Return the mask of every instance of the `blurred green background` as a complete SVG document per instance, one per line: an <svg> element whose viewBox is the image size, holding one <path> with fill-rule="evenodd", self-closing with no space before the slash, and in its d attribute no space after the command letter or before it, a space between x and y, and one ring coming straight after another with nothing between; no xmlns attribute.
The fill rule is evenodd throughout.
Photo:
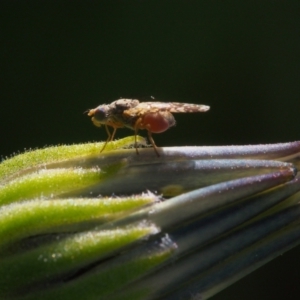
<svg viewBox="0 0 300 300"><path fill-rule="evenodd" d="M171 101L206 104L211 106L211 110L206 114L176 115L177 126L162 134L153 136L158 146L187 145L218 145L286 142L300 139L297 121L300 105L300 1L186 1L182 0L96 1L4 1L0 2L0 97L1 101L0 118L1 139L0 154L3 158L16 151L48 145L76 143L106 139L105 130L94 127L89 119L83 112L102 103L109 103L121 97L151 101L151 95L158 101ZM216 296L213 300L236 299L297 299L300 294L299 278L299 247L278 259ZM117 131L117 137L127 136L133 132L126 129Z"/></svg>

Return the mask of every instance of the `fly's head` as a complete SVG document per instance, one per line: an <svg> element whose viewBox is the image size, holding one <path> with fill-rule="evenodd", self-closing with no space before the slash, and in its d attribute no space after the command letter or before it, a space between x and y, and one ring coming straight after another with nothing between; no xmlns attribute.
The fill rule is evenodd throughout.
<svg viewBox="0 0 300 300"><path fill-rule="evenodd" d="M91 109L87 111L88 116L92 117L91 119L94 125L98 127L99 127L108 123L111 113L111 109L109 105L101 105L93 109Z"/></svg>

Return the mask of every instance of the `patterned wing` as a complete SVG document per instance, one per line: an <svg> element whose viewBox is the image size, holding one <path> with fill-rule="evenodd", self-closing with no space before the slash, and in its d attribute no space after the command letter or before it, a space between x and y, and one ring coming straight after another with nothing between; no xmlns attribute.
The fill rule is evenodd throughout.
<svg viewBox="0 0 300 300"><path fill-rule="evenodd" d="M187 103L169 102L141 102L136 106L124 111L124 113L128 116L134 117L137 116L142 115L148 112L152 112L167 111L173 113L189 113L204 112L208 111L210 107L205 105L191 104Z"/></svg>

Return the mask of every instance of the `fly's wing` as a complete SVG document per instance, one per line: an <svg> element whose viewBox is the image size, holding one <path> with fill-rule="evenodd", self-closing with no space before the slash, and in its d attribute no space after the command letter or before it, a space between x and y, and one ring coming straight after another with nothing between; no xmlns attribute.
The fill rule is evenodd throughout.
<svg viewBox="0 0 300 300"><path fill-rule="evenodd" d="M138 105L134 107L124 111L125 115L133 117L137 116L142 115L149 112L158 112L162 111L163 112L167 111L173 113L189 113L204 112L208 111L210 107L205 105L191 104L186 103L170 102L143 102L138 104Z"/></svg>

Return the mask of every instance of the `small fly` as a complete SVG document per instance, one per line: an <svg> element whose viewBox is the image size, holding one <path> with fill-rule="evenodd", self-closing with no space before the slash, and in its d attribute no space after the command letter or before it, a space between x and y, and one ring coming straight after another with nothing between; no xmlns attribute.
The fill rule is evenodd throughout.
<svg viewBox="0 0 300 300"><path fill-rule="evenodd" d="M134 130L135 140L135 146L136 152L138 155L137 142L137 135L139 130L147 130L149 139L158 157L159 155L158 150L151 133L160 133L165 131L176 124L175 118L172 113L189 113L206 112L211 108L205 105L201 105L175 102L141 102L135 99L120 99L108 104L100 105L94 109L87 110L88 116L92 117L91 119L95 126L99 127L104 124L108 137L100 152L104 150L108 142L113 140L117 129L120 128L126 127ZM109 126L113 128L112 134L109 129Z"/></svg>

